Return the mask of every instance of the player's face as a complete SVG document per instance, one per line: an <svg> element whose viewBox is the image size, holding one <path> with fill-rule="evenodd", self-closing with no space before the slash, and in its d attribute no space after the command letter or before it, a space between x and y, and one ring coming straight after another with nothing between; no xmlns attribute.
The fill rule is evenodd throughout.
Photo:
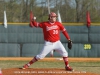
<svg viewBox="0 0 100 75"><path fill-rule="evenodd" d="M56 18L57 17L54 16L50 17L50 21L53 22L57 21L56 20Z"/></svg>

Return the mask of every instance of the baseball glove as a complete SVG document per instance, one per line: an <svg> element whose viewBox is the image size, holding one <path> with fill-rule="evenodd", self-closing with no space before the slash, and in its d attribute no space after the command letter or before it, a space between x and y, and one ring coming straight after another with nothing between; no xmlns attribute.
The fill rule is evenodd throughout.
<svg viewBox="0 0 100 75"><path fill-rule="evenodd" d="M68 48L71 49L72 47L72 40L68 40Z"/></svg>

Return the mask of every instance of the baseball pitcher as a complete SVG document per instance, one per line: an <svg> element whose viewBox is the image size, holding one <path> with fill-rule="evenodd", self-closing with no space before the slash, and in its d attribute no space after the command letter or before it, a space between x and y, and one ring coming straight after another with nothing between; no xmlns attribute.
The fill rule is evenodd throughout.
<svg viewBox="0 0 100 75"><path fill-rule="evenodd" d="M42 59L49 53L53 50L54 50L60 54L63 58L65 65L65 70L69 71L73 71L73 69L69 66L68 61L68 53L62 44L60 40L60 31L62 31L62 32L67 39L68 41L68 48L71 49L72 47L72 41L71 41L69 36L66 30L62 24L60 22L56 21L57 16L56 13L52 12L49 14L49 16L48 21L39 23L34 20L33 18L32 22L33 23L29 25L32 27L39 27L43 29L43 33L45 42L43 47L40 53L36 55L33 59L22 67L22 69L26 69L27 68L32 64L41 59Z"/></svg>

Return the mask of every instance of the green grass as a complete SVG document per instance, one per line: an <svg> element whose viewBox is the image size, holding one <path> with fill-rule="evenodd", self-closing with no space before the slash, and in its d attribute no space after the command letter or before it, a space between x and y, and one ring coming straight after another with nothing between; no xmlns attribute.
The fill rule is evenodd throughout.
<svg viewBox="0 0 100 75"><path fill-rule="evenodd" d="M69 62L70 66L73 67L74 70L81 71L89 72L94 73L100 74L100 62ZM30 66L30 68L62 68L62 70L65 66L64 67L64 62L62 61L50 61L52 62L48 61L39 61L35 63ZM0 59L0 68L4 69L9 68L20 68L21 67L28 62L30 61L11 61L13 60L5 61L1 61Z"/></svg>

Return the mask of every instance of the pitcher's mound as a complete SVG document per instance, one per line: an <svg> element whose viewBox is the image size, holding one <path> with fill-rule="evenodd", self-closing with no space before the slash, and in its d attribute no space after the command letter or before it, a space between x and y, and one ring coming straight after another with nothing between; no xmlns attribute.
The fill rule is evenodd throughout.
<svg viewBox="0 0 100 75"><path fill-rule="evenodd" d="M88 73L84 71L65 71L65 69L49 68L49 69L44 68L46 69L40 68L33 68L23 69L25 70L18 68L13 68L9 69L2 69L2 71L3 75L98 75L93 73Z"/></svg>

